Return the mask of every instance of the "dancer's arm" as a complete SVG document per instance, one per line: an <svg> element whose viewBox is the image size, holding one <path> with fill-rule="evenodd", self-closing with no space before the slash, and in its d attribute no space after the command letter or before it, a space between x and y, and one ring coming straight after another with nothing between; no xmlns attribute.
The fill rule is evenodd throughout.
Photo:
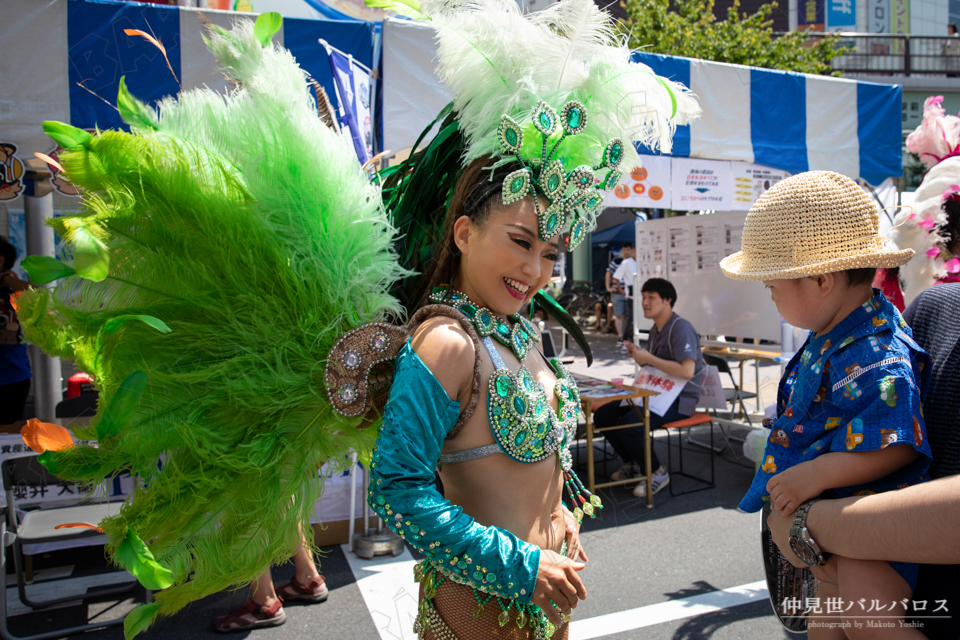
<svg viewBox="0 0 960 640"><path fill-rule="evenodd" d="M409 344L398 358L389 402L385 410L373 459L368 501L391 528L438 565L457 576L457 580L496 594L529 602L536 586L541 549L500 528L483 526L443 497L436 488L434 474L444 438L458 420L461 403L450 399L448 393ZM457 360L468 363L467 371L472 373L473 355L467 360L462 355Z"/></svg>

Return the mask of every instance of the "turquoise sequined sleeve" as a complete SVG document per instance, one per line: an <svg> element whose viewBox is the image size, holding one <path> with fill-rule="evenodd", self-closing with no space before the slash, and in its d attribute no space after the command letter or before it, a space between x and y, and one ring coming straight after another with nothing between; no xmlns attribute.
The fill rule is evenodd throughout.
<svg viewBox="0 0 960 640"><path fill-rule="evenodd" d="M450 400L440 384L407 342L397 358L390 398L385 410L373 456L368 500L371 506L390 528L427 556L431 564L449 578L488 593L528 602L534 590L539 565L540 549L501 528L483 526L443 497L436 488L434 474L445 437L457 422L459 415L459 402Z"/></svg>

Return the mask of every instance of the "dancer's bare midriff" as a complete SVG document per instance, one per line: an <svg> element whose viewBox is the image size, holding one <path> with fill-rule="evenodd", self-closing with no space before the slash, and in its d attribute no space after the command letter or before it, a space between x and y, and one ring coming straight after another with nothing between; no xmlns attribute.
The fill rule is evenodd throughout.
<svg viewBox="0 0 960 640"><path fill-rule="evenodd" d="M461 507L481 525L499 527L511 532L521 539L545 549L560 553L565 535L563 513L561 503L563 485L561 464L555 454L535 463L519 463L501 452L484 458L442 466L440 472L446 499ZM481 392L475 412L456 435L445 442L442 453L451 453L494 443L486 408L488 379L495 369L484 350L481 354ZM543 383L552 407L557 410L557 401L553 393L556 376L546 361L538 353L530 353L524 363L534 378ZM510 350L498 344L497 348L508 367L515 370L520 367Z"/></svg>

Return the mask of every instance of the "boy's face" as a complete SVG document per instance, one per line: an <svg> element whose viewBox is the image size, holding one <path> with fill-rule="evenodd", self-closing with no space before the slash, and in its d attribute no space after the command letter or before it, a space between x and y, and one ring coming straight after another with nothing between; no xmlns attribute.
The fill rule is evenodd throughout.
<svg viewBox="0 0 960 640"><path fill-rule="evenodd" d="M830 306L826 304L815 276L795 279L788 279L766 280L762 283L771 291L771 298L784 320L791 325L812 331L818 332L829 323L835 312Z"/></svg>

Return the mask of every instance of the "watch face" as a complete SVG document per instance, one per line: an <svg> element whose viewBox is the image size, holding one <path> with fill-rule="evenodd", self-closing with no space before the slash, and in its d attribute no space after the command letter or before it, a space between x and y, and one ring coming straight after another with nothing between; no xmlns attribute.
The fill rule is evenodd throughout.
<svg viewBox="0 0 960 640"><path fill-rule="evenodd" d="M794 553L806 564L812 566L819 564L819 557L807 543L801 539L794 537L790 539L790 546Z"/></svg>

